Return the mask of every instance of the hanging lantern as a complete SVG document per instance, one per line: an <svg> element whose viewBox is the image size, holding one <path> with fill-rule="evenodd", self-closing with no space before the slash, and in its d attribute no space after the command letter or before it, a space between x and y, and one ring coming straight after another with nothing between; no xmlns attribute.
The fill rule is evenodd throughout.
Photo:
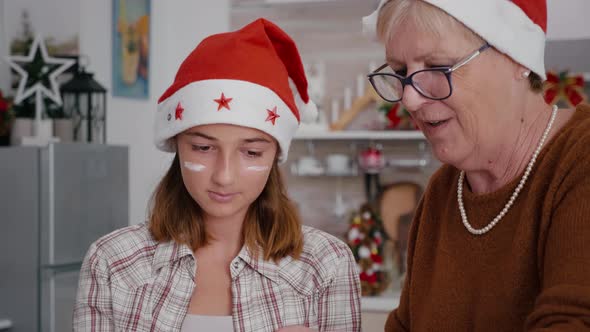
<svg viewBox="0 0 590 332"><path fill-rule="evenodd" d="M65 83L61 87L61 91L63 103L64 113L73 120L74 140L97 143L106 143L106 94L107 90L93 78L93 74L85 71L84 67L80 67L76 72L71 80Z"/></svg>

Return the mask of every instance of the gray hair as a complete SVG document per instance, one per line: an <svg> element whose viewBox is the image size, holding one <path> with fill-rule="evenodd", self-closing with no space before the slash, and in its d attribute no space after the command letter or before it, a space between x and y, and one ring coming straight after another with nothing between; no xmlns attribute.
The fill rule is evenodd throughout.
<svg viewBox="0 0 590 332"><path fill-rule="evenodd" d="M474 48L479 47L484 42L483 38L464 25L464 24L442 10L424 1L418 0L390 0L382 6L379 12L376 31L378 37L381 42L385 43L390 40L392 36L399 27L409 23L416 24L418 28L431 33L438 38L444 37L439 33L445 28L451 27L464 36L468 41L472 42ZM532 92L542 92L543 88L543 81L540 76L533 72L531 72L528 78Z"/></svg>

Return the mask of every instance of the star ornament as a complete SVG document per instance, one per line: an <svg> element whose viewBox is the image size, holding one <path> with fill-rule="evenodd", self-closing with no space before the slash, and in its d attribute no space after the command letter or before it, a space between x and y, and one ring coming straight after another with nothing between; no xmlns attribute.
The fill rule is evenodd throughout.
<svg viewBox="0 0 590 332"><path fill-rule="evenodd" d="M36 92L43 94L58 105L62 104L61 96L59 90L59 86L55 79L75 63L75 60L70 59L56 58L49 56L45 45L41 36L37 36L34 41L27 56L8 56L6 59L11 68L15 70L21 77L14 100L15 104L18 104ZM29 74L27 70L29 65L32 65L40 55L43 63L42 74L46 75L49 86L45 85L44 79L29 78Z"/></svg>
<svg viewBox="0 0 590 332"><path fill-rule="evenodd" d="M231 102L233 98L227 98L225 97L223 91L219 99L214 99L215 102L219 104L218 105L217 111L219 111L226 107L227 110L231 110L229 103Z"/></svg>
<svg viewBox="0 0 590 332"><path fill-rule="evenodd" d="M271 110L267 109L268 114L267 117L265 121L268 122L268 121L272 122L273 125L275 125L276 119L280 117L277 112L277 108L276 106Z"/></svg>
<svg viewBox="0 0 590 332"><path fill-rule="evenodd" d="M184 111L184 109L181 104L180 102L179 102L176 107L175 112L175 119L178 120L182 120L182 116Z"/></svg>

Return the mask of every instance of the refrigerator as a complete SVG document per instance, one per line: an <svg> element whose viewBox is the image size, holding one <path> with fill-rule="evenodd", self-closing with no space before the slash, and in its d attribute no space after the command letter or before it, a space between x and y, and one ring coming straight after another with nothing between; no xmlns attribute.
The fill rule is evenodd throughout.
<svg viewBox="0 0 590 332"><path fill-rule="evenodd" d="M129 213L128 148L123 146L77 143L57 143L42 147L12 147L0 148L0 319L9 319L12 323L11 332L54 332L71 331L72 313L77 287L80 266L89 245L103 235L129 224Z"/></svg>

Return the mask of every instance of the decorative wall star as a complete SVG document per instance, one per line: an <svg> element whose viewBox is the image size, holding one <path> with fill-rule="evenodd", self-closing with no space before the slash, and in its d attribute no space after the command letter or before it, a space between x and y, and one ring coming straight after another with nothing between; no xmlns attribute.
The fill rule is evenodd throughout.
<svg viewBox="0 0 590 332"><path fill-rule="evenodd" d="M42 38L38 35L33 42L27 56L8 56L6 59L11 68L15 70L21 77L15 97L14 104L19 104L25 99L37 92L45 95L58 105L62 104L58 83L56 81L57 77L74 64L76 60L50 57ZM41 71L43 77L29 77L29 67L40 57L44 66ZM46 86L47 82L50 86Z"/></svg>
<svg viewBox="0 0 590 332"><path fill-rule="evenodd" d="M215 102L218 103L218 107L217 111L219 111L223 108L225 108L229 110L231 110L229 104L229 102L231 102L233 98L227 98L225 97L223 91L219 99L214 99Z"/></svg>

